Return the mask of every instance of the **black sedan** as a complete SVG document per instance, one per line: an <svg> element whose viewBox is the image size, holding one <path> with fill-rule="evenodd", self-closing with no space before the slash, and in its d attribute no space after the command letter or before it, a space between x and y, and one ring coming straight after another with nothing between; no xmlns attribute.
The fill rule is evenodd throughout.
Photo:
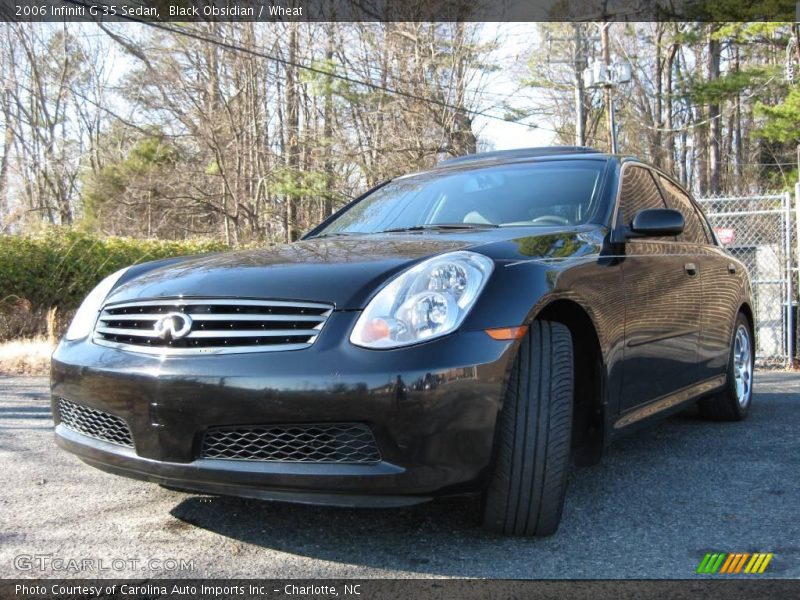
<svg viewBox="0 0 800 600"><path fill-rule="evenodd" d="M752 398L753 324L750 283L744 265L726 253L690 195L669 176L639 161L582 148L548 148L481 154L445 161L433 170L393 179L356 199L294 244L273 248L167 260L133 266L108 276L85 300L52 359L52 400L58 444L99 469L184 490L263 499L350 506L404 506L447 494L483 493L483 524L493 531L520 535L546 535L555 532L562 512L568 465L597 462L605 446L622 434L699 401L702 413L719 421L745 418Z"/></svg>

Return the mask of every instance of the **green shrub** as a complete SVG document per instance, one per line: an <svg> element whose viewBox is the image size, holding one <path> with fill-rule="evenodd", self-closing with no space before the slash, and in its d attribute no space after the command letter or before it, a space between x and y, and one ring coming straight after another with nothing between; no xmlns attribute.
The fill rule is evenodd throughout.
<svg viewBox="0 0 800 600"><path fill-rule="evenodd" d="M97 283L112 272L129 265L175 256L207 253L228 249L224 243L209 241L172 241L144 240L108 237L104 238L76 231L55 229L36 236L0 236L0 340L23 335L34 335L42 332L43 325L41 316L55 306L62 315L74 310Z"/></svg>

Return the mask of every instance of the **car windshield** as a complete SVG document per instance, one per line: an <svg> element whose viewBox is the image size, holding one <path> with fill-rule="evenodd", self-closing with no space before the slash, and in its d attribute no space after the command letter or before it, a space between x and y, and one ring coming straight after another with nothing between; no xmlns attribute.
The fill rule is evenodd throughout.
<svg viewBox="0 0 800 600"><path fill-rule="evenodd" d="M426 229L463 229L511 226L547 227L584 224L593 214L605 161L583 159L534 162L450 171L441 171L403 177L392 181L360 200L320 231L317 235L342 235L352 233L372 233Z"/></svg>

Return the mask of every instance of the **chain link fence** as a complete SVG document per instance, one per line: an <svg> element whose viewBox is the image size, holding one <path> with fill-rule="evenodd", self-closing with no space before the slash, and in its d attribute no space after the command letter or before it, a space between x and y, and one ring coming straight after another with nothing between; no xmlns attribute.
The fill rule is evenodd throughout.
<svg viewBox="0 0 800 600"><path fill-rule="evenodd" d="M726 196L698 198L698 202L709 219L720 241L730 254L741 260L748 267L753 285L756 341L756 357L762 365L775 364L788 365L797 354L797 294L796 279L793 275L797 269L797 212L792 194L788 192L747 196Z"/></svg>

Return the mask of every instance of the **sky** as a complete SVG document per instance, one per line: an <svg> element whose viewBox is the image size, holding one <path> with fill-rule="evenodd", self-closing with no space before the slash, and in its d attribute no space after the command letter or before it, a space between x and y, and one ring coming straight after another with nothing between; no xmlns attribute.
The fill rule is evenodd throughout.
<svg viewBox="0 0 800 600"><path fill-rule="evenodd" d="M478 117L479 128L485 123L485 127L481 129L481 136L492 144L495 150L502 150L518 148L523 148L554 145L555 133L539 129L523 127L516 124L499 122Z"/></svg>
<svg viewBox="0 0 800 600"><path fill-rule="evenodd" d="M542 104L543 100L537 90L524 85L524 81L529 76L528 61L532 53L541 48L536 23L486 23L482 26L479 41L483 43L497 42L497 49L493 51L491 59L499 68L494 72L484 76L480 81L474 81L474 88L482 87L476 107L493 115L502 117L505 112L502 104L506 103L517 108L525 108ZM496 150L553 145L555 134L547 129L552 125L541 118L533 117L525 121L528 125L480 116L474 117L474 131L481 140ZM86 24L81 35L98 38L106 42L110 64L108 70L110 84L114 86L132 65L132 61L95 26ZM124 105L115 105L115 109L134 121L135 116ZM128 27L127 35L134 35L139 26ZM535 128L539 124L543 129Z"/></svg>
<svg viewBox="0 0 800 600"><path fill-rule="evenodd" d="M494 59L500 68L483 82L487 93L481 98L495 102L505 97L513 106L522 108L540 104L542 99L535 89L524 86L524 80L529 76L527 63L531 53L541 48L536 23L486 23L483 28L481 42L499 41L498 49L494 51ZM554 144L555 133L546 129L550 125L540 119L529 119L525 122L543 127L542 129L480 116L476 116L474 122L476 133L497 150L542 146ZM496 107L488 112L502 116L504 112L502 108Z"/></svg>

